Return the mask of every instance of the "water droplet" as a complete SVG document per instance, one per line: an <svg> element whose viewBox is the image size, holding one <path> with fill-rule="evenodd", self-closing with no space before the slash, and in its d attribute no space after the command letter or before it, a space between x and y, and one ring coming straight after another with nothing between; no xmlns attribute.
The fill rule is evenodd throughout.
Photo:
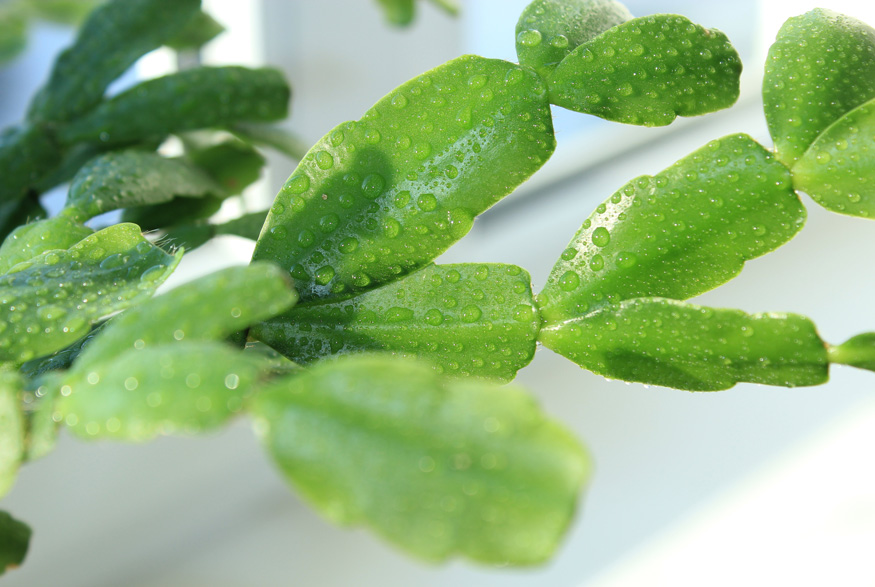
<svg viewBox="0 0 875 587"><path fill-rule="evenodd" d="M617 87L617 91L620 95L625 96L629 96L634 92L632 85L628 83L624 83Z"/></svg>
<svg viewBox="0 0 875 587"><path fill-rule="evenodd" d="M446 281L450 283L457 283L461 278L461 274L457 270L453 269L448 271L445 277Z"/></svg>
<svg viewBox="0 0 875 587"><path fill-rule="evenodd" d="M628 252L620 252L617 257L617 265L622 268L630 268L637 264L637 257L634 253Z"/></svg>
<svg viewBox="0 0 875 587"><path fill-rule="evenodd" d="M559 287L564 291L573 291L578 288L580 281L579 275L573 271L567 271L559 278Z"/></svg>
<svg viewBox="0 0 875 587"><path fill-rule="evenodd" d="M305 192L309 189L310 183L310 178L306 175L301 174L299 175L294 175L288 179L283 189L286 193L293 194L300 194Z"/></svg>
<svg viewBox="0 0 875 587"><path fill-rule="evenodd" d="M132 376L125 379L124 384L125 389L129 391L133 391L138 387L139 383L138 379Z"/></svg>
<svg viewBox="0 0 875 587"><path fill-rule="evenodd" d="M406 107L408 103L407 97L402 94L397 94L392 97L391 103L395 108L402 109Z"/></svg>
<svg viewBox="0 0 875 587"><path fill-rule="evenodd" d="M569 43L568 38L563 35L555 35L550 41L550 45L555 48L564 48L568 47Z"/></svg>
<svg viewBox="0 0 875 587"><path fill-rule="evenodd" d="M297 241L300 246L305 248L310 246L314 243L315 237L314 233L308 229L303 229L298 235Z"/></svg>
<svg viewBox="0 0 875 587"><path fill-rule="evenodd" d="M534 47L540 44L542 40L542 36L541 32L535 29L528 29L520 32L517 37L517 42L521 45L527 47Z"/></svg>
<svg viewBox="0 0 875 587"><path fill-rule="evenodd" d="M428 143L418 143L414 146L413 151L414 155L417 159L422 160L426 158L431 154L432 150L432 146Z"/></svg>
<svg viewBox="0 0 875 587"><path fill-rule="evenodd" d="M381 134L377 129L369 128L365 130L364 135L365 140L369 143L374 144L378 143L381 139Z"/></svg>
<svg viewBox="0 0 875 587"><path fill-rule="evenodd" d="M429 309L425 314L424 318L426 322L431 325L436 326L442 324L444 320L443 314L437 309Z"/></svg>
<svg viewBox="0 0 875 587"><path fill-rule="evenodd" d="M358 248L359 242L358 240L352 237L349 237L342 240L339 245L339 249L341 253L345 254L349 254L354 252Z"/></svg>
<svg viewBox="0 0 875 587"><path fill-rule="evenodd" d="M227 375L224 380L224 384L227 389L234 390L239 386L240 378L237 374L231 374Z"/></svg>
<svg viewBox="0 0 875 587"><path fill-rule="evenodd" d="M326 285L333 279L335 275L335 271L333 267L326 265L316 270L314 277L317 284L322 285Z"/></svg>
<svg viewBox="0 0 875 587"><path fill-rule="evenodd" d="M488 79L485 75L481 74L476 74L472 76L467 80L468 86L473 89L479 89L483 87L487 83Z"/></svg>
<svg viewBox="0 0 875 587"><path fill-rule="evenodd" d="M392 307L387 310L385 318L387 322L392 323L402 322L411 320L414 316L414 313L412 309L401 307Z"/></svg>
<svg viewBox="0 0 875 587"><path fill-rule="evenodd" d="M604 247L609 244L610 240L610 234L608 230L604 227L597 227L593 232L591 238L593 244L599 247Z"/></svg>
<svg viewBox="0 0 875 587"><path fill-rule="evenodd" d="M604 266L604 258L600 255L597 254L592 257L589 263L589 267L594 271L600 271Z"/></svg>
<svg viewBox="0 0 875 587"><path fill-rule="evenodd" d="M423 194L418 198L417 203L418 207L423 211L428 212L435 210L437 206L437 201L436 197L432 194Z"/></svg>
<svg viewBox="0 0 875 587"><path fill-rule="evenodd" d="M385 187L386 182L382 175L374 173L366 176L363 181L361 186L365 196L374 199L381 195Z"/></svg>
<svg viewBox="0 0 875 587"><path fill-rule="evenodd" d="M318 151L315 156L316 163L321 169L326 170L332 168L334 165L334 160L331 154L326 151Z"/></svg>
<svg viewBox="0 0 875 587"><path fill-rule="evenodd" d="M452 165L449 165L445 170L445 175L450 179L455 179L458 175L459 173L458 168Z"/></svg>
<svg viewBox="0 0 875 587"><path fill-rule="evenodd" d="M527 304L520 304L515 306L512 313L514 319L518 322L532 322L535 318L535 311L533 307Z"/></svg>
<svg viewBox="0 0 875 587"><path fill-rule="evenodd" d="M330 213L320 218L319 222L319 226L320 230L324 233L330 233L334 231L338 227L340 220L339 216L335 213Z"/></svg>
<svg viewBox="0 0 875 587"><path fill-rule="evenodd" d="M489 273L489 269L486 265L482 265L477 268L474 273L474 278L480 281L484 281L488 277Z"/></svg>
<svg viewBox="0 0 875 587"><path fill-rule="evenodd" d="M383 219L381 229L382 227L382 233L388 238L393 238L397 237L401 230L401 225L396 219L389 217Z"/></svg>
<svg viewBox="0 0 875 587"><path fill-rule="evenodd" d="M482 310L477 306L472 304L464 307L461 311L460 317L463 322L470 323L476 322L482 315Z"/></svg>

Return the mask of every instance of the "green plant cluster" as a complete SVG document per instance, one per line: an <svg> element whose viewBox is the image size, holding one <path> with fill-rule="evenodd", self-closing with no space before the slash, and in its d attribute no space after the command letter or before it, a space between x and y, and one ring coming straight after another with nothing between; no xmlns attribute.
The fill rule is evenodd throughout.
<svg viewBox="0 0 875 587"><path fill-rule="evenodd" d="M222 202L254 180L264 160L253 145L277 142L278 131L251 125L285 117L289 88L275 71L204 67L148 81L107 99L105 87L144 53L173 39L199 11L197 0L113 0L94 11L33 102L25 124L4 134L0 148L0 209L5 238L0 252L0 491L9 489L20 465L51 450L60 426L85 439L144 441L161 434L192 434L214 429L245 413L288 482L321 513L342 524L365 524L410 553L437 561L456 554L487 563L533 564L549 559L567 527L591 468L587 452L564 428L541 412L526 392L504 384L531 361L538 343L603 376L691 390L722 390L742 381L783 386L817 385L826 381L831 362L874 368L875 334L862 334L837 347L823 342L809 319L791 314L752 314L684 302L735 277L746 262L788 242L806 221L798 190L833 211L865 217L875 214L875 31L853 19L818 9L786 22L770 52L764 83L765 111L775 151L740 133L714 140L658 174L633 179L596 208L559 257L542 292L534 295L528 273L518 266L497 263L436 265L432 261L469 231L475 218L538 171L555 149L550 104L624 123L657 126L730 106L737 99L741 62L725 35L675 15L632 16L613 0L534 0L521 15L516 33L519 64L469 55L455 59L396 88L357 120L340 124L309 149L269 209L217 225L208 220ZM257 240L252 265L227 269L152 297L184 253L219 234L240 234ZM3 513L0 552L8 565L24 558L29 531ZM66 206L57 216L38 220L40 192L71 179ZM94 231L87 222L111 210L123 210L124 222ZM154 151L171 134L182 139L184 155L166 158ZM165 235L159 245L142 235L143 229Z"/></svg>

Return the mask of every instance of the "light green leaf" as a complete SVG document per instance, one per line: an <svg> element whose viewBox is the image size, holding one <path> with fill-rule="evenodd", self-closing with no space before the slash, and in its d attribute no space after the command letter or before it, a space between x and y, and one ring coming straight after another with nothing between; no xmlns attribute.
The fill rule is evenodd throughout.
<svg viewBox="0 0 875 587"><path fill-rule="evenodd" d="M290 269L303 300L326 299L374 288L428 263L471 229L474 217L512 191L543 164L556 146L544 86L534 71L502 61L466 55L411 80L380 100L361 120L339 125L312 148L277 196L252 258L272 260Z"/></svg>
<svg viewBox="0 0 875 587"><path fill-rule="evenodd" d="M57 216L49 219L40 220L18 227L5 239L0 247L0 274L5 273L15 265L33 258L47 251L55 249L67 249L95 232L77 221L61 216Z"/></svg>
<svg viewBox="0 0 875 587"><path fill-rule="evenodd" d="M442 372L453 375L473 375L509 381L533 358L540 321L532 297L530 276L515 265L485 264L438 265L431 265L384 286L345 300L303 305L254 327L251 331L252 336L265 342L298 363L306 364L328 355L381 350L427 358Z"/></svg>
<svg viewBox="0 0 875 587"><path fill-rule="evenodd" d="M252 400L251 411L257 416L256 428L286 478L315 508L339 524L366 524L395 545L427 559L440 560L456 554L487 563L533 564L545 561L554 551L571 518L578 494L589 476L591 466L587 455L567 430L545 417L528 395L518 388L440 377L426 364L377 356L357 356L320 364L299 375L277 380Z"/></svg>
<svg viewBox="0 0 875 587"><path fill-rule="evenodd" d="M545 321L558 322L590 313L603 305L637 297L660 297L686 299L712 289L738 275L746 261L769 252L792 238L802 227L806 213L793 189L788 170L769 152L746 135L733 135L711 142L655 176L643 176L631 181L598 207L574 237L551 272L546 287L538 299Z"/></svg>
<svg viewBox="0 0 875 587"><path fill-rule="evenodd" d="M91 324L102 317L147 299L175 268L183 253L172 256L147 242L136 225L119 224L94 233L67 250L52 250L17 265L0 278L0 361L24 362L66 347L88 333Z"/></svg>
<svg viewBox="0 0 875 587"><path fill-rule="evenodd" d="M776 146L779 159L791 168L821 133L848 112L875 97L875 30L855 19L819 8L797 17L790 18L782 27L768 54L763 85L764 108L769 129Z"/></svg>
<svg viewBox="0 0 875 587"><path fill-rule="evenodd" d="M414 0L377 0L383 9L386 18L389 23L396 26L408 26L413 20L415 8Z"/></svg>
<svg viewBox="0 0 875 587"><path fill-rule="evenodd" d="M829 362L848 365L867 370L875 371L875 333L865 333L853 337L840 345L829 347Z"/></svg>
<svg viewBox="0 0 875 587"><path fill-rule="evenodd" d="M875 97L840 118L820 134L792 168L793 181L796 188L806 193L820 205L834 212L868 218L875 218L875 126Z"/></svg>
<svg viewBox="0 0 875 587"><path fill-rule="evenodd" d="M534 68L546 80L559 63L578 46L592 40L605 31L634 18L625 6L615 0L534 0L523 11L516 26L516 50L521 64Z"/></svg>
<svg viewBox="0 0 875 587"><path fill-rule="evenodd" d="M138 151L119 151L98 156L87 163L73 179L67 200L65 215L84 220L115 209L167 202L178 196L195 198L207 195L224 195L224 189L205 172L188 161L163 157L155 153Z"/></svg>
<svg viewBox="0 0 875 587"><path fill-rule="evenodd" d="M728 107L738 99L741 63L736 51L722 32L694 24L684 17L675 15L655 15L634 19L618 25L574 49L556 68L548 82L550 103L579 112L589 113L612 121L648 126L661 126L669 124L678 116L695 116Z"/></svg>
<svg viewBox="0 0 875 587"><path fill-rule="evenodd" d="M540 340L544 345L587 369L609 378L653 384L693 391L711 391L727 389L739 382L749 382L789 387L819 385L828 380L827 349L808 318L790 314L747 314L738 310L714 309L662 298L639 298L604 307L591 314L548 326L541 331Z"/></svg>
<svg viewBox="0 0 875 587"><path fill-rule="evenodd" d="M38 93L31 104L28 118L33 121L67 121L75 119L90 110L100 102L108 85L132 65L141 56L165 43L186 25L199 8L200 0L111 0L96 9L83 24L73 46L63 52L56 61L48 82ZM130 114L139 118L151 118L132 112Z"/></svg>
<svg viewBox="0 0 875 587"><path fill-rule="evenodd" d="M27 43L28 21L23 2L14 2L6 1L0 3L0 66L11 60L22 52Z"/></svg>
<svg viewBox="0 0 875 587"><path fill-rule="evenodd" d="M82 438L108 438L131 441L144 441L160 434L192 434L218 427L242 409L244 399L249 395L265 364L260 356L245 353L222 343L206 341L175 341L139 349L133 348L122 350L108 360L93 362L86 369L76 368L59 379L61 396L56 403L57 412L71 431Z"/></svg>
<svg viewBox="0 0 875 587"><path fill-rule="evenodd" d="M81 141L98 141L107 145L122 144L206 127L223 127L241 121L264 122L282 119L287 115L290 92L288 85L279 71L271 69L249 69L236 66L195 68L146 81L104 102L92 111L59 130L59 139L67 145Z"/></svg>
<svg viewBox="0 0 875 587"><path fill-rule="evenodd" d="M155 346L172 344L179 341L198 342L221 340L255 323L269 318L287 309L295 303L297 297L284 272L270 263L257 263L252 265L225 269L185 284L136 306L111 320L78 357L74 365L74 371L83 372L97 365L111 362L114 357L126 351L144 350Z"/></svg>
<svg viewBox="0 0 875 587"><path fill-rule="evenodd" d="M202 11L198 11L176 35L164 44L178 51L190 49L198 49L210 41L223 32L225 28L208 14Z"/></svg>
<svg viewBox="0 0 875 587"><path fill-rule="evenodd" d="M24 456L24 422L19 395L21 388L21 379L15 372L0 371L0 497L4 496L10 489L16 478L19 466Z"/></svg>
<svg viewBox="0 0 875 587"><path fill-rule="evenodd" d="M4 511L0 511L0 575L19 566L23 561L27 553L32 530L24 523L17 520Z"/></svg>

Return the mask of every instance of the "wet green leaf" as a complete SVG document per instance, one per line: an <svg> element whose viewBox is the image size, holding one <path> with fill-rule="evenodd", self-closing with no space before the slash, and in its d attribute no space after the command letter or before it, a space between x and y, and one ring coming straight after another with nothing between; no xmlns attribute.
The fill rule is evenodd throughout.
<svg viewBox="0 0 875 587"><path fill-rule="evenodd" d="M150 297L181 260L182 252L172 256L147 242L136 225L119 224L92 234L66 250L52 250L17 265L0 278L0 361L22 362L63 349L89 332L92 323L107 315L138 303Z"/></svg>
<svg viewBox="0 0 875 587"><path fill-rule="evenodd" d="M74 369L81 372L101 364L111 362L116 355L131 350L143 350L160 345L168 345L178 341L195 342L223 340L235 332L280 313L295 303L297 297L284 272L270 263L257 263L252 265L225 269L187 283L138 305L115 317L86 348L75 362Z"/></svg>
<svg viewBox="0 0 875 587"><path fill-rule="evenodd" d="M33 258L47 251L55 249L67 249L93 233L93 230L76 221L61 216L57 216L49 219L39 220L18 227L5 239L0 247L0 274L5 273L15 265Z"/></svg>
<svg viewBox="0 0 875 587"><path fill-rule="evenodd" d="M199 0L111 0L96 9L83 24L73 45L58 57L47 83L34 98L28 116L30 120L69 121L86 113L100 102L108 85L132 65L141 56L165 43L181 30L197 11L200 4ZM128 112L141 120L150 118L134 112Z"/></svg>
<svg viewBox="0 0 875 587"><path fill-rule="evenodd" d="M550 103L579 112L593 114L612 121L648 126L661 126L669 124L678 116L695 116L731 106L738 99L741 62L735 50L722 32L696 25L684 17L675 15L655 15L633 19L613 27L578 47L562 60L548 80Z"/></svg>
<svg viewBox="0 0 875 587"><path fill-rule="evenodd" d="M426 264L470 230L474 217L512 191L547 160L555 146L550 112L542 82L533 71L502 61L467 55L443 65L404 84L382 99L359 121L340 124L313 147L277 196L253 259L270 259L291 270L303 300L324 299L373 288Z"/></svg>
<svg viewBox="0 0 875 587"><path fill-rule="evenodd" d="M578 46L592 40L605 31L628 20L633 19L632 15L624 5L614 0L534 0L523 11L516 26L516 49L520 64L534 68L546 80L559 63Z"/></svg>
<svg viewBox="0 0 875 587"><path fill-rule="evenodd" d="M789 387L818 385L828 381L827 349L808 318L790 314L747 314L738 310L714 309L662 298L639 298L604 307L584 317L574 318L547 327L541 331L540 340L546 346L587 369L609 378L653 384L693 391L711 391L727 389L739 382L749 382Z"/></svg>
<svg viewBox="0 0 875 587"><path fill-rule="evenodd" d="M875 137L875 97L840 118L819 135L792 168L793 181L796 188L806 193L819 204L832 211L859 217L875 218Z"/></svg>
<svg viewBox="0 0 875 587"><path fill-rule="evenodd" d="M848 365L867 370L875 371L875 333L865 333L853 337L842 344L834 347L829 347L829 362Z"/></svg>
<svg viewBox="0 0 875 587"><path fill-rule="evenodd" d="M431 265L384 286L344 300L298 306L288 312L253 327L250 335L267 343L298 363L307 364L325 356L365 351L385 350L402 355L420 356L429 360L441 371L453 375L473 375L509 381L533 358L540 321L532 298L530 276L515 265L485 264Z"/></svg>
<svg viewBox="0 0 875 587"><path fill-rule="evenodd" d="M68 216L84 220L115 209L167 202L178 196L196 198L208 195L224 195L224 189L204 171L188 161L163 157L155 153L138 151L121 151L104 154L91 160L73 178L66 204Z"/></svg>
<svg viewBox="0 0 875 587"><path fill-rule="evenodd" d="M82 141L98 141L106 145L121 144L202 128L227 126L241 121L264 122L282 119L287 115L290 92L288 85L279 71L271 69L249 69L235 66L195 68L146 81L104 102L87 114L59 130L58 136L66 145Z"/></svg>
<svg viewBox="0 0 875 587"><path fill-rule="evenodd" d="M21 379L15 372L0 371L0 498L9 491L17 476L18 469L24 455L24 422L19 395L21 388ZM0 568L4 561L0 560Z"/></svg>
<svg viewBox="0 0 875 587"><path fill-rule="evenodd" d="M145 348L124 348L106 360L90 362L87 368L76 368L59 379L61 397L57 400L56 409L69 429L78 436L86 438L109 438L132 441L144 441L160 434L192 434L220 426L241 409L245 398L249 395L264 366L262 358L254 354L246 354L223 343L191 340L150 345Z"/></svg>
<svg viewBox="0 0 875 587"><path fill-rule="evenodd" d="M545 561L554 551L571 518L578 493L589 477L590 463L586 454L568 431L545 417L528 395L518 388L440 377L426 364L378 356L357 356L320 364L299 375L278 380L255 397L250 410L257 416L256 429L290 483L316 508L334 521L345 524L366 524L398 546L427 559L440 560L455 554L488 563L530 564Z"/></svg>
<svg viewBox="0 0 875 587"><path fill-rule="evenodd" d="M0 575L19 566L23 561L27 553L32 530L24 523L17 520L4 511L0 511Z"/></svg>
<svg viewBox="0 0 875 587"><path fill-rule="evenodd" d="M782 27L768 54L763 85L764 108L770 132L777 148L777 157L790 167L801 157L820 134L848 112L875 97L875 30L855 19L819 8L797 17L790 18Z"/></svg>
<svg viewBox="0 0 875 587"><path fill-rule="evenodd" d="M805 211L792 187L789 171L769 152L746 135L733 135L711 142L655 176L643 176L632 180L597 208L571 241L550 273L546 287L538 299L545 321L560 322L589 313L606 304L637 297L660 297L686 299L712 289L738 275L746 261L769 252L792 238L804 224Z"/></svg>

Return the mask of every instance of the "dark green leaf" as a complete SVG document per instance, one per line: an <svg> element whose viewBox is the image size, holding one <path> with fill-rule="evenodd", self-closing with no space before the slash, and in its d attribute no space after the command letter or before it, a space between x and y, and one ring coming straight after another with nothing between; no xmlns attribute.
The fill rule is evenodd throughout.
<svg viewBox="0 0 875 587"><path fill-rule="evenodd" d="M655 176L643 176L631 181L598 207L574 237L551 272L546 286L538 300L546 322L560 322L583 315L603 305L637 297L660 297L687 299L720 285L738 274L746 261L769 252L792 238L804 224L805 211L793 190L789 172L773 155L746 135L732 135L712 142Z"/></svg>
<svg viewBox="0 0 875 587"><path fill-rule="evenodd" d="M291 271L303 300L334 297L373 288L426 264L470 230L474 217L498 201L535 172L550 157L555 145L549 107L542 82L532 70L501 61L467 55L443 65L404 84L377 103L361 120L339 125L312 148L277 197L252 258L274 260Z"/></svg>
<svg viewBox="0 0 875 587"><path fill-rule="evenodd" d="M861 21L820 8L790 19L782 27L768 54L763 85L763 97L766 117L771 135L776 145L778 158L790 167L797 161L821 133L848 112L875 97L875 31Z"/></svg>
<svg viewBox="0 0 875 587"><path fill-rule="evenodd" d="M21 378L14 372L0 371L0 497L4 496L10 489L16 478L19 466L23 458L24 452L24 422L19 395L21 388ZM1 568L4 561L0 560Z"/></svg>
<svg viewBox="0 0 875 587"><path fill-rule="evenodd" d="M252 328L250 335L267 343L298 363L306 364L328 355L380 350L426 358L436 365L439 371L454 375L473 375L509 381L533 358L540 321L533 302L529 275L517 266L493 264L431 265L384 286L345 300L297 306L290 311Z"/></svg>
<svg viewBox="0 0 875 587"><path fill-rule="evenodd" d="M377 0L383 9L386 18L390 24L397 26L407 26L412 22L415 12L415 5L414 0Z"/></svg>
<svg viewBox="0 0 875 587"><path fill-rule="evenodd" d="M523 11L516 26L516 50L521 64L534 68L544 79L548 78L558 64L579 45L590 41L605 31L634 17L625 6L615 0L534 0Z"/></svg>
<svg viewBox="0 0 875 587"><path fill-rule="evenodd" d="M572 436L558 424L547 419L528 395L520 389L467 380L440 378L427 364L378 356L358 356L321 364L295 376L280 379L254 398L251 411L257 416L256 429L284 474L309 502L330 519L343 524L367 524L396 545L433 561L459 554L483 562L525 564L542 562L552 554L573 513L575 501L590 472L590 460Z"/></svg>
<svg viewBox="0 0 875 587"><path fill-rule="evenodd" d="M310 146L304 139L286 129L273 125L240 123L232 125L229 129L234 135L248 143L270 147L296 161L300 161L307 152Z"/></svg>
<svg viewBox="0 0 875 587"><path fill-rule="evenodd" d="M172 38L164 44L178 51L188 49L197 49L204 45L223 32L225 28L208 14L202 11L198 11L180 31Z"/></svg>
<svg viewBox="0 0 875 587"><path fill-rule="evenodd" d="M257 263L249 266L227 268L190 282L138 305L115 317L85 349L74 364L74 370L83 371L100 364L111 362L116 355L129 350L143 350L153 346L171 344L177 341L198 342L222 340L236 332L285 310L295 303L297 297L284 272L270 263Z"/></svg>
<svg viewBox="0 0 875 587"><path fill-rule="evenodd" d="M828 364L825 346L809 319L793 314L747 314L738 310L714 309L661 298L639 298L604 307L591 314L548 326L541 331L540 340L546 346L587 369L609 378L653 384L693 391L710 391L728 389L740 381L788 387L818 385L828 381Z"/></svg>
<svg viewBox="0 0 875 587"><path fill-rule="evenodd" d="M228 140L218 144L188 152L187 157L196 165L201 168L220 184L228 194L239 194L248 186L257 181L266 162L265 158L249 145L239 140Z"/></svg>
<svg viewBox="0 0 875 587"><path fill-rule="evenodd" d="M11 232L19 226L46 217L47 213L40 203L39 198L32 194L31 197L26 197L20 200L9 201L0 203L0 242L4 241Z"/></svg>
<svg viewBox="0 0 875 587"><path fill-rule="evenodd" d="M655 15L633 19L614 27L576 48L557 66L548 83L550 102L577 112L593 114L612 121L648 126L661 126L669 124L678 116L695 116L728 107L738 99L741 63L735 50L722 32L694 24L684 17L675 15Z"/></svg>
<svg viewBox="0 0 875 587"><path fill-rule="evenodd" d="M865 333L853 337L842 344L841 345L829 348L829 362L848 365L867 370L875 371L875 333Z"/></svg>
<svg viewBox="0 0 875 587"><path fill-rule="evenodd" d="M272 69L250 69L234 66L209 68L196 68L146 81L106 101L90 112L58 131L60 139L67 144L83 141L99 141L108 145L138 141L201 128L227 126L240 121L264 122L282 119L287 115L290 90L281 73Z"/></svg>
<svg viewBox="0 0 875 587"><path fill-rule="evenodd" d="M27 127L8 129L0 135L0 205L18 201L28 195L43 178L53 172L61 162L60 150L51 137L41 129Z"/></svg>
<svg viewBox="0 0 875 587"><path fill-rule="evenodd" d="M84 220L112 210L157 203L168 202L177 196L196 198L208 195L224 195L224 189L205 172L187 161L162 157L156 153L137 151L120 151L102 155L91 160L73 178L66 205L70 216ZM143 226L147 230L153 227Z"/></svg>
<svg viewBox="0 0 875 587"><path fill-rule="evenodd" d="M264 361L257 355L242 352L222 343L207 341L174 341L164 344L151 344L145 348L121 348L112 356L99 360L91 354L88 368L76 368L59 379L61 396L56 406L65 423L76 435L86 438L109 438L131 441L145 441L159 434L192 434L219 426L242 408L243 401L251 392L264 367Z"/></svg>
<svg viewBox="0 0 875 587"><path fill-rule="evenodd" d="M0 575L20 565L26 556L31 535L31 529L25 524L15 519L4 511L0 511Z"/></svg>
<svg viewBox="0 0 875 587"><path fill-rule="evenodd" d="M175 225L180 222L194 222L208 218L219 211L224 200L222 197L206 196L197 198L175 198L171 201L159 204L129 208L124 211L122 215L123 221L138 224L145 231L161 229Z"/></svg>
<svg viewBox="0 0 875 587"><path fill-rule="evenodd" d="M232 235L255 240L259 237L267 215L267 210L259 212L253 212L221 224L197 223L170 227L165 231L164 240L176 246L181 246L189 250L199 247L214 237L222 235Z"/></svg>
<svg viewBox="0 0 875 587"><path fill-rule="evenodd" d="M811 196L817 203L832 211L859 217L875 218L875 138L875 98L846 114L823 131L793 166L792 173L795 187Z"/></svg>
<svg viewBox="0 0 875 587"><path fill-rule="evenodd" d="M93 230L75 221L62 216L57 216L49 219L39 220L32 223L20 226L7 237L0 246L0 274L5 273L18 263L29 260L47 251L55 249L67 249L93 233Z"/></svg>
<svg viewBox="0 0 875 587"><path fill-rule="evenodd" d="M56 351L70 345L88 332L92 323L104 316L138 303L150 297L181 260L182 252L172 257L146 241L136 225L119 224L93 234L66 250L52 250L17 265L0 279L0 361L24 362Z"/></svg>
<svg viewBox="0 0 875 587"><path fill-rule="evenodd" d="M83 24L73 46L63 52L56 61L48 82L34 98L28 116L30 120L69 121L87 112L101 101L108 85L125 71L141 56L166 42L185 26L199 8L200 0L111 0L96 9ZM142 114L131 112L133 116L143 119Z"/></svg>

